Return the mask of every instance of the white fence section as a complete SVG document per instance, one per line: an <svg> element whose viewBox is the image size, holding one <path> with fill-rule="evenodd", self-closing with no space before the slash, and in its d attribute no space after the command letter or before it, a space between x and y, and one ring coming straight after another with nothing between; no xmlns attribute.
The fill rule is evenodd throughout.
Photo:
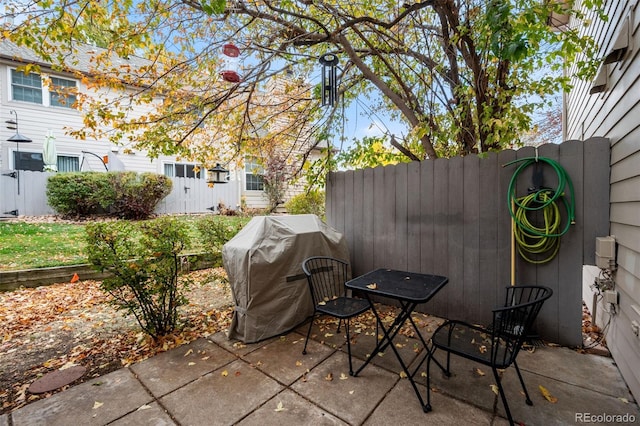
<svg viewBox="0 0 640 426"><path fill-rule="evenodd" d="M219 204L223 204L228 208L235 209L240 203L237 181L232 180L225 184L217 184L211 189L203 179L187 178L172 178L173 184L172 192L158 204L155 213L162 214L205 213L217 210ZM0 175L0 217L52 215L56 212L48 205L46 191L47 179L52 173L29 171L1 170Z"/></svg>

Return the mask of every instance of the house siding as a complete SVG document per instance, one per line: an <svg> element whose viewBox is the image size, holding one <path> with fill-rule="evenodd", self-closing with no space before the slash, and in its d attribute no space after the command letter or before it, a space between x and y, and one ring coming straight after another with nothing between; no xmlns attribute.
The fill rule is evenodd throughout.
<svg viewBox="0 0 640 426"><path fill-rule="evenodd" d="M625 380L636 400L640 399L640 340L632 331L631 321L640 322L640 122L637 118L640 114L640 17L633 2L621 1L617 2L606 2L608 21L604 22L594 15L587 17L594 23L587 29L600 45L600 57L604 57L610 50L626 18L630 17L629 31L631 52L623 61L603 66L607 75L607 86L604 92L590 95L591 81L581 81L574 78L574 89L566 98L566 117L565 128L569 139L581 139L597 136L607 137L611 143L610 158L610 234L615 236L617 244L617 269L614 274L615 285L619 295L619 304L613 312L600 303L598 307L598 324L602 327L609 323L606 336L608 346ZM592 300L591 289L586 289L584 300ZM570 76L575 72L575 68L569 70Z"/></svg>

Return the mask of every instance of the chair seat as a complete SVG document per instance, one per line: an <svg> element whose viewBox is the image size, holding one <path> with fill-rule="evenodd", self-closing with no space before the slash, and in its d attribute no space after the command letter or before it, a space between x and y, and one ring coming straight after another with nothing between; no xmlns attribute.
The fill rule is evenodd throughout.
<svg viewBox="0 0 640 426"><path fill-rule="evenodd" d="M334 299L321 303L316 306L316 310L319 312L337 317L342 319L349 318L362 313L370 309L370 305L367 300L348 297L339 297Z"/></svg>
<svg viewBox="0 0 640 426"><path fill-rule="evenodd" d="M434 333L432 337L433 344L437 347L471 360L487 365L493 365L497 368L507 368L510 364L512 348L507 347L507 342L503 339L494 339L497 341L492 345L492 335L491 330L483 327L470 324L460 321L447 321L438 328ZM495 356L492 362L492 349Z"/></svg>

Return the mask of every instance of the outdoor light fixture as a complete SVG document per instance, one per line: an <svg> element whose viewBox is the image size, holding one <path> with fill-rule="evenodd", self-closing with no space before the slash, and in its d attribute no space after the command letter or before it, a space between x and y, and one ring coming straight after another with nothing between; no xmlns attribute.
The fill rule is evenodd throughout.
<svg viewBox="0 0 640 426"><path fill-rule="evenodd" d="M16 118L11 120L6 120L7 128L11 130L15 130L15 134L7 139L7 141L16 143L16 147L15 162L14 166L16 170L15 177L17 180L18 189L17 192L18 196L20 193L20 176L18 167L19 155L19 143L29 143L33 141L29 138L20 134L18 124L18 116L16 110L10 110L10 114L11 114Z"/></svg>
<svg viewBox="0 0 640 426"><path fill-rule="evenodd" d="M228 183L228 178L229 170L224 169L218 162L215 167L207 170L207 183L213 184L218 183Z"/></svg>
<svg viewBox="0 0 640 426"><path fill-rule="evenodd" d="M333 107L337 98L337 69L338 59L336 55L331 53L323 54L319 59L319 61L322 66L321 89L321 95L322 105L324 106L328 105Z"/></svg>

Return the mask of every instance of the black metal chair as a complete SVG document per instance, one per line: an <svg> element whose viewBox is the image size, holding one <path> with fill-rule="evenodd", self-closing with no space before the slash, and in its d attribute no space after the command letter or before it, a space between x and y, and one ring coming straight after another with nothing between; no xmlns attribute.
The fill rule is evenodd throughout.
<svg viewBox="0 0 640 426"><path fill-rule="evenodd" d="M493 310L493 322L491 326L485 327L454 320L447 321L436 329L431 339L432 344L428 355L427 370L427 404L424 411L431 411L430 398L430 365L432 360L442 369L446 376L450 377L450 354L457 355L491 367L510 424L514 424L497 369L505 369L513 363L526 397L527 405L533 405L526 388L520 371L516 362L516 358L523 344L529 335L535 320L543 304L553 293L550 288L539 286L515 286L508 287L504 306ZM433 357L438 348L447 352L446 369Z"/></svg>
<svg viewBox="0 0 640 426"><path fill-rule="evenodd" d="M302 267L307 279L313 302L314 308L313 316L310 322L302 354L306 354L306 349L316 315L326 314L339 319L337 332L340 333L340 325L344 320L349 360L349 372L353 375L349 326L349 319L365 312L371 308L370 303L366 300L346 296L345 282L349 280L349 264L341 260L323 256L314 256L303 261Z"/></svg>

